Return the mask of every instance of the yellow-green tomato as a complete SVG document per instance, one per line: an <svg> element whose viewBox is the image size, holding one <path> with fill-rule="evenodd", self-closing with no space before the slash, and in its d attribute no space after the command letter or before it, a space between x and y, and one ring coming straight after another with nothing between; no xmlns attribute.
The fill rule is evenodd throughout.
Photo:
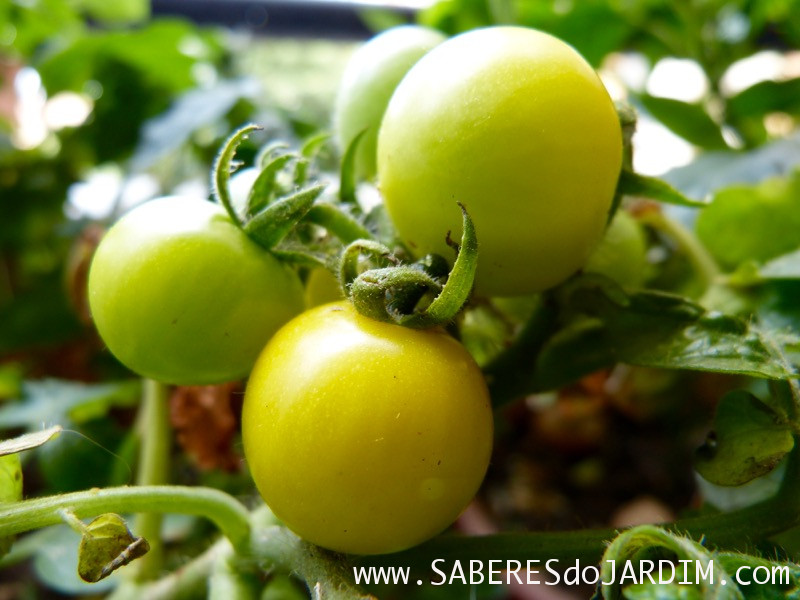
<svg viewBox="0 0 800 600"><path fill-rule="evenodd" d="M522 27L500 26L470 31L446 41L426 54L398 85L384 115L378 138L378 182L388 210L403 240L419 256L432 252L452 256L445 241L448 230L457 239L461 218L456 201L463 203L473 220L480 245L476 289L485 296L524 295L557 285L583 265L603 233L621 167L622 135L614 105L594 70L572 47L548 34Z"/></svg>
<svg viewBox="0 0 800 600"><path fill-rule="evenodd" d="M92 316L99 333L109 349L124 365L141 375L170 384L203 384L224 382L244 377L251 369L260 351L275 331L303 309L303 287L297 275L250 239L232 222L223 208L205 200L182 197L164 197L140 205L122 217L104 236L94 256L89 272L89 298Z"/></svg>
<svg viewBox="0 0 800 600"><path fill-rule="evenodd" d="M488 392L480 370L462 345L441 330L414 330L361 317L347 301L317 307L295 318L277 333L263 351L249 379L243 408L242 425L245 455L255 483L270 509L293 531L310 542L337 551L360 554L388 553L411 547L439 533L452 523L478 490L491 455L493 424Z"/></svg>
<svg viewBox="0 0 800 600"><path fill-rule="evenodd" d="M585 272L601 274L614 280L624 287L635 288L641 287L647 275L646 242L643 230L637 221L625 210L618 210L607 228L604 236L589 258L584 268Z"/></svg>
<svg viewBox="0 0 800 600"><path fill-rule="evenodd" d="M388 30L374 37L355 52L347 64L339 86L333 116L336 139L341 150L345 151L355 136L366 128L366 132L360 141L356 157L356 171L363 178L372 179L376 172L376 146L377 134L384 111L395 88L406 73L426 52L446 39L445 35L435 30L415 25L407 25Z"/></svg>

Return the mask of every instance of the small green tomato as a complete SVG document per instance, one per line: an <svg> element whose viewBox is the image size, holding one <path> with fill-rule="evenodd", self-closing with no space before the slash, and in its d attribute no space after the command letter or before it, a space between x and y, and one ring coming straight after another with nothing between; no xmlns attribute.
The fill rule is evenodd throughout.
<svg viewBox="0 0 800 600"><path fill-rule="evenodd" d="M166 383L177 384L208 384L235 380L247 375L264 345L278 328L303 309L303 287L296 273L254 242L234 224L221 206L204 200L184 197L164 197L138 206L119 220L102 239L91 264L88 283L91 312L98 332L112 353L135 373Z"/></svg>
<svg viewBox="0 0 800 600"><path fill-rule="evenodd" d="M341 80L336 100L333 120L337 143L342 151L346 150L354 137L366 128L366 132L360 141L356 156L356 172L365 179L374 178L376 171L376 150L378 129L388 102L397 85L406 73L426 52L446 39L443 33L425 27L409 25L394 28L377 35L357 50L348 62Z"/></svg>
<svg viewBox="0 0 800 600"><path fill-rule="evenodd" d="M525 295L553 287L581 268L602 236L620 172L622 156L622 134L615 108L604 86L589 64L569 45L548 34L523 27L501 26L468 31L438 45L415 64L397 87L386 110L378 137L378 185L400 237L417 256L433 253L451 257L446 241L448 231L455 240L459 237L461 216L455 202L461 202L472 217L481 247L475 290L485 296Z"/></svg>

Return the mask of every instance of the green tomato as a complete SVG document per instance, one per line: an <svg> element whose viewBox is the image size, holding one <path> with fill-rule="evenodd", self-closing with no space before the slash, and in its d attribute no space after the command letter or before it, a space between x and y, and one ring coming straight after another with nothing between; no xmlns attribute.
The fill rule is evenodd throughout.
<svg viewBox="0 0 800 600"><path fill-rule="evenodd" d="M618 210L607 228L604 236L589 258L584 268L584 272L601 274L615 281L623 287L636 288L641 287L645 280L647 272L647 265L646 254L647 248L644 233L640 225L631 215L624 210Z"/></svg>
<svg viewBox="0 0 800 600"><path fill-rule="evenodd" d="M356 156L356 172L363 178L372 179L376 172L376 156L377 134L385 109L395 88L406 73L426 52L446 39L445 35L433 29L410 25L390 29L374 37L355 52L347 64L339 86L333 117L336 140L342 151L346 150L355 136L367 127L366 132L360 141Z"/></svg>
<svg viewBox="0 0 800 600"><path fill-rule="evenodd" d="M493 421L487 388L479 368L463 346L441 330L414 330L360 316L348 302L338 302L309 310L283 327L267 345L249 378L241 417L245 455L257 488L275 515L302 538L321 546L346 553L369 554L394 552L420 543L446 528L474 496L482 480L492 451Z"/></svg>
<svg viewBox="0 0 800 600"><path fill-rule="evenodd" d="M207 384L234 380L246 376L264 345L276 330L303 309L303 287L297 275L250 239L230 219L221 206L203 200L180 197L165 197L145 203L122 217L103 238L92 261L89 276L89 298L92 315L98 331L111 352L127 367L139 374L165 383L180 384Z"/></svg>
<svg viewBox="0 0 800 600"><path fill-rule="evenodd" d="M309 274L305 284L305 302L306 308L311 308L339 300L343 299L343 294L341 286L336 276L329 270L325 268L315 268Z"/></svg>
<svg viewBox="0 0 800 600"><path fill-rule="evenodd" d="M419 256L433 252L449 257L452 253L445 241L449 230L457 240L461 218L456 201L463 203L473 219L480 244L476 288L479 293L492 296L521 295L546 289L559 283L580 268L602 236L621 168L622 136L615 108L603 85L588 63L569 45L547 34L523 27L501 26L470 31L455 37L434 48L417 63L397 87L384 116L378 138L378 182L389 213L402 239Z"/></svg>

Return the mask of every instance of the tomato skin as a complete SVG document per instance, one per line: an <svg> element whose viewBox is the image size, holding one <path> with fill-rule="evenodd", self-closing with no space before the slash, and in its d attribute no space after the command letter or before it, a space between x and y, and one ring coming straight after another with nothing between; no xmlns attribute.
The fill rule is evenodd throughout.
<svg viewBox="0 0 800 600"><path fill-rule="evenodd" d="M368 128L360 142L356 155L356 172L363 178L372 179L376 172L376 151L378 130L385 110L391 96L397 85L406 73L424 54L447 38L441 32L421 26L407 25L390 29L374 37L356 51L348 62L340 82L334 109L333 122L337 143L341 151L345 151L354 137L364 129Z"/></svg>
<svg viewBox="0 0 800 600"><path fill-rule="evenodd" d="M491 453L493 424L488 392L480 370L463 347L441 330L413 330L360 316L347 301L316 307L293 320L276 334L262 353L249 379L243 409L242 426L245 455L256 485L273 512L291 529L306 540L339 552L373 554L397 551L420 543L448 527L475 494L485 473Z"/></svg>
<svg viewBox="0 0 800 600"><path fill-rule="evenodd" d="M647 261L646 257L647 247L644 231L637 221L626 210L618 210L608 227L602 239L592 253L585 265L584 271L590 273L599 273L615 281L623 287L638 288L644 284L647 273Z"/></svg>
<svg viewBox="0 0 800 600"><path fill-rule="evenodd" d="M621 168L622 136L616 111L601 81L586 61L571 47L548 34L522 27L500 26L470 31L446 41L426 54L398 85L383 118L378 140L378 180L388 211L403 240L419 256L433 251L447 257L452 255L445 242L447 231L460 232L460 215L456 200L464 204L473 219L481 248L475 287L480 294L493 296L522 295L553 287L580 268L602 235Z"/></svg>
<svg viewBox="0 0 800 600"><path fill-rule="evenodd" d="M309 274L305 283L305 304L306 308L311 308L343 299L343 292L339 281L335 275L329 270L325 268L315 268Z"/></svg>
<svg viewBox="0 0 800 600"><path fill-rule="evenodd" d="M136 373L165 383L178 384L199 384L218 383L242 378L248 373L264 344L279 327L303 309L303 287L297 275L247 237L230 219L221 206L199 199L180 197L164 197L140 205L122 217L103 237L92 261L89 277L89 298L92 315L98 331L111 352L124 364Z"/></svg>

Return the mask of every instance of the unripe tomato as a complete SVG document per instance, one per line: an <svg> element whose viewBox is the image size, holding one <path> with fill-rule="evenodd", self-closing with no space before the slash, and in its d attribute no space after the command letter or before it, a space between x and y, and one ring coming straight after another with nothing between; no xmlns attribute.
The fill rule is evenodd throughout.
<svg viewBox="0 0 800 600"><path fill-rule="evenodd" d="M397 87L384 116L378 138L378 182L389 213L401 237L418 256L432 252L451 257L445 240L448 230L457 239L461 217L456 201L463 203L474 222L481 248L475 288L484 295L520 295L535 292L558 284L581 267L602 235L621 168L622 134L613 103L593 69L571 46L547 34L523 27L499 26L465 32L435 47L416 64Z"/></svg>
<svg viewBox="0 0 800 600"><path fill-rule="evenodd" d="M614 280L624 287L635 288L642 286L647 275L646 242L643 230L637 221L625 210L618 210L607 228L604 236L589 258L584 268L585 272L601 274Z"/></svg>
<svg viewBox="0 0 800 600"><path fill-rule="evenodd" d="M91 264L88 284L91 313L99 333L111 352L124 364L136 373L165 383L182 384L207 384L234 380L247 375L264 344L278 328L303 309L303 287L297 275L247 237L230 219L221 206L202 200L182 197L165 197L140 205L121 218L102 239Z"/></svg>
<svg viewBox="0 0 800 600"><path fill-rule="evenodd" d="M327 548L348 553L369 554L397 551L422 542L448 527L475 494L485 473L491 453L493 424L487 386L474 360L460 344L441 330L414 330L360 316L347 301L317 307L295 318L277 333L263 351L249 379L241 418L245 455L257 487L274 514L302 538Z"/></svg>
<svg viewBox="0 0 800 600"><path fill-rule="evenodd" d="M338 279L331 271L325 268L315 268L309 274L305 284L305 304L306 308L311 308L339 300L343 299L343 292Z"/></svg>
<svg viewBox="0 0 800 600"><path fill-rule="evenodd" d="M376 172L376 150L378 129L386 107L395 88L406 73L426 52L446 39L445 35L435 30L419 26L409 25L388 30L374 37L355 52L347 64L339 86L334 111L333 124L337 142L342 151L346 150L353 138L364 129L368 128L359 143L356 158L356 171L363 178L372 179Z"/></svg>

